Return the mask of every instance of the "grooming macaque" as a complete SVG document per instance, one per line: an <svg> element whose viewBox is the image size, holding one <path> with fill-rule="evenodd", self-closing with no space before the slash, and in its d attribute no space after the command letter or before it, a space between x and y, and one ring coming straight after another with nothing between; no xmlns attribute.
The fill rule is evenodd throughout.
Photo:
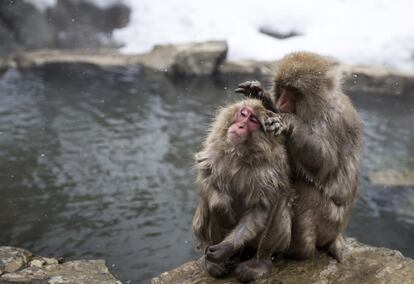
<svg viewBox="0 0 414 284"><path fill-rule="evenodd" d="M294 215L292 227L292 240L289 252L291 256L301 259L312 257L317 248L324 248L339 261L342 259L343 243L341 232L345 229L358 186L358 168L362 139L362 126L357 113L350 100L342 91L340 77L333 63L327 59L312 53L301 52L288 55L278 63L274 81L274 86L271 94L265 92L258 81L251 81L240 84L236 92L255 98L262 99L266 102L270 99L278 113L266 120L266 129L277 134L284 133L287 138L286 142L292 174L293 187L297 195L293 207Z"/></svg>
<svg viewBox="0 0 414 284"><path fill-rule="evenodd" d="M291 205L293 193L289 183L289 170L287 156L283 142L284 136L277 137L264 131L264 126L267 111L259 100L250 99L222 108L209 129L209 133L203 144L202 150L196 154L197 183L199 194L199 203L194 216L192 227L194 234L200 243L200 247L205 254L204 265L209 274L215 277L221 277L229 273L235 268L236 275L240 281L250 281L267 274L272 266L271 258L273 253L282 253L288 249L291 237ZM255 256L243 262L243 256L248 249L253 249Z"/></svg>

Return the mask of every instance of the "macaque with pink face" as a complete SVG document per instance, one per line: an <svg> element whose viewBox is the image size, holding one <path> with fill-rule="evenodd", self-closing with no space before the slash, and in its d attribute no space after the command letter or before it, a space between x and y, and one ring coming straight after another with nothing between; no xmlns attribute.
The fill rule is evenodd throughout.
<svg viewBox="0 0 414 284"><path fill-rule="evenodd" d="M231 126L228 131L228 139L235 145L245 142L249 137L254 130L260 129L261 125L259 120L252 108L247 106L242 106L236 114Z"/></svg>
<svg viewBox="0 0 414 284"><path fill-rule="evenodd" d="M199 203L193 219L193 232L200 244L201 250L205 253L204 266L208 273L215 277L223 277L234 270L239 281L249 281L262 277L268 273L272 267L271 257L273 253L281 253L289 247L291 230L291 201L294 195L289 183L289 169L282 136L277 137L264 131L264 125L267 111L259 100L247 99L220 109L203 144L202 150L196 154L197 181L199 196ZM254 252L246 257L246 250Z"/></svg>

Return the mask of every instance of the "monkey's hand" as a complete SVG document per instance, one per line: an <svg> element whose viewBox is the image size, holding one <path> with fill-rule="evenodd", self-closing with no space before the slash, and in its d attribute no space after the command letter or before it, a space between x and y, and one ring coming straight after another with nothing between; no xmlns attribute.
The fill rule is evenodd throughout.
<svg viewBox="0 0 414 284"><path fill-rule="evenodd" d="M265 130L268 132L272 133L276 136L283 134L281 133L286 133L289 128L289 118L286 114L278 113L277 114L270 112L268 112L269 117L266 119L265 124Z"/></svg>
<svg viewBox="0 0 414 284"><path fill-rule="evenodd" d="M221 243L207 247L206 252L206 259L212 262L214 262L219 263L228 261L235 253L233 246L229 243L225 242L221 242Z"/></svg>
<svg viewBox="0 0 414 284"><path fill-rule="evenodd" d="M262 87L260 82L256 80L252 81L247 81L240 84L238 86L235 90L236 93L240 93L248 97L260 99L262 98L264 94L264 90Z"/></svg>

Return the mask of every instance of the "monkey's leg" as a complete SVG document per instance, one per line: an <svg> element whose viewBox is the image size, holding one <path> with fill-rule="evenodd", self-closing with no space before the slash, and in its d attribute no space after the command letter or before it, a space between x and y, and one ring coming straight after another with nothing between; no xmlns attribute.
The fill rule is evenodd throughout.
<svg viewBox="0 0 414 284"><path fill-rule="evenodd" d="M290 205L286 199L280 198L273 208L268 219L265 230L258 237L258 244L257 253L255 257L239 264L236 268L236 274L239 281L244 282L252 281L265 276L270 272L273 266L271 259L273 253L282 253L288 249L291 241L291 230L292 222L291 218L292 214Z"/></svg>
<svg viewBox="0 0 414 284"><path fill-rule="evenodd" d="M253 259L248 260L237 265L235 272L237 276L237 279L241 282L249 282L265 276L269 274L273 266L271 259L267 259L251 258Z"/></svg>
<svg viewBox="0 0 414 284"><path fill-rule="evenodd" d="M216 262L221 262L225 261L237 253L251 241L258 237L265 228L267 224L267 220L270 212L270 205L266 198L266 200L258 200L258 203L248 210L243 217L238 223L226 236L223 241L215 245L209 247L206 252L206 258L211 261Z"/></svg>
<svg viewBox="0 0 414 284"><path fill-rule="evenodd" d="M296 259L301 260L309 259L314 257L316 250L316 240L315 223L313 220L312 211L306 211L299 215L294 218L292 229L292 238L290 247L288 252L289 256Z"/></svg>
<svg viewBox="0 0 414 284"><path fill-rule="evenodd" d="M343 239L342 235L338 235L338 236L335 240L328 248L328 253L333 257L339 262L342 262L344 257L343 256L345 248L345 243Z"/></svg>

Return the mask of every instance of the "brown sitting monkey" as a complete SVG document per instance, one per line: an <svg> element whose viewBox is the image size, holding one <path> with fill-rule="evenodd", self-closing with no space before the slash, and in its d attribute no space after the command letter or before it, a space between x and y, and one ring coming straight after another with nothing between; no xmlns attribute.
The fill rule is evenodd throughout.
<svg viewBox="0 0 414 284"><path fill-rule="evenodd" d="M282 253L288 249L291 237L291 204L294 193L289 184L289 167L282 136L276 137L265 132L264 127L267 111L259 100L248 99L220 109L203 143L202 150L196 154L196 164L199 201L192 223L193 233L200 243L200 247L205 254L204 265L208 273L215 277L225 276L234 269L239 281L250 281L266 275L272 267L271 256L275 253ZM240 257L246 249L254 249L254 257L242 262Z"/></svg>
<svg viewBox="0 0 414 284"><path fill-rule="evenodd" d="M342 92L341 77L335 65L331 60L313 53L305 52L298 52L287 55L279 62L275 71L273 91L269 94L265 92L258 81L250 81L240 84L236 91L250 97L261 99L271 110L275 109L278 113L268 119L266 126L268 130L278 135L283 132L287 138L286 143L292 174L292 187L296 190L297 197L293 206L294 216L292 226L292 240L289 252L291 256L301 259L309 258L313 256L317 248L324 248L340 262L343 252L343 240L341 234L346 226L357 191L359 160L362 142L362 125L359 117L349 98Z"/></svg>

